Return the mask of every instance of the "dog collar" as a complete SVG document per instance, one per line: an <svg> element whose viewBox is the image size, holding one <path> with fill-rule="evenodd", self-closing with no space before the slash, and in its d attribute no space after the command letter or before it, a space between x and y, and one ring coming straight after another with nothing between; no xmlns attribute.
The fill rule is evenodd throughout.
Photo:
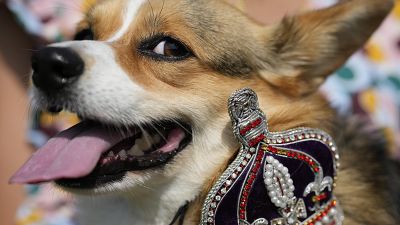
<svg viewBox="0 0 400 225"><path fill-rule="evenodd" d="M250 89L246 88L234 92L229 100L229 111L233 126L234 134L242 146L236 158L224 172L214 185L208 194L202 209L201 220L201 225L319 225L341 225L344 217L338 202L333 194L339 157L336 146L331 137L321 130L309 128L299 128L281 132L269 132L265 115L259 108L257 95Z"/></svg>

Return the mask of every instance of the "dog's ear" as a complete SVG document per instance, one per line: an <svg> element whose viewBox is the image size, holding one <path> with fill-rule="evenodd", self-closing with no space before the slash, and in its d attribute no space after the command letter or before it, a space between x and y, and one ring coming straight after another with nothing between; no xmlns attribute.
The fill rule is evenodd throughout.
<svg viewBox="0 0 400 225"><path fill-rule="evenodd" d="M265 44L267 48L269 60L266 60L270 68L260 71L260 75L267 81L274 86L281 89L291 95L305 95L315 91L323 82L327 76L333 72L339 67L358 49L363 46L368 39L381 23L394 5L392 0L348 0L342 1L332 7L310 12L291 17L284 18L279 24L268 28L263 40L268 40Z"/></svg>

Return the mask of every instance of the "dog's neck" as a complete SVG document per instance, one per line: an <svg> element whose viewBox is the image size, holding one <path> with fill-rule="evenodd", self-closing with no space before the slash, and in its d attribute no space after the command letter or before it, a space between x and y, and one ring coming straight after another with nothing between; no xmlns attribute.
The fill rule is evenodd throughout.
<svg viewBox="0 0 400 225"><path fill-rule="evenodd" d="M154 194L154 195L146 197L146 201L140 201L139 199L145 197L138 197L126 198L126 196L115 195L96 197L97 198L87 197L78 197L77 202L77 215L79 223L84 224L91 224L102 225L117 224L121 225L144 224L167 225L171 223L176 215L180 214L179 209L187 203L181 203L177 201L159 201L164 197L158 194Z"/></svg>

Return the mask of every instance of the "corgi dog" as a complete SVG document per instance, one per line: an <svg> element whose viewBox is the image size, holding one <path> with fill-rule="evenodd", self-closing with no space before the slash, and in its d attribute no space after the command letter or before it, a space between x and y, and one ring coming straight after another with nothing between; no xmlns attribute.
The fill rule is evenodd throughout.
<svg viewBox="0 0 400 225"><path fill-rule="evenodd" d="M138 225L199 224L201 208L207 193L238 152L239 144L233 135L226 105L231 92L244 87L252 88L258 94L260 107L268 117L270 130L280 131L298 127L310 127L324 130L336 139L341 153L341 167L335 192L343 208L346 225L399 225L399 191L398 166L385 157L385 142L379 132L368 129L360 123L339 118L318 91L319 86L357 50L362 47L393 7L394 2L389 0L344 0L331 7L284 18L281 22L268 26L260 25L226 2L213 0L102 0L94 4L79 24L75 40L50 45L36 52L32 57L34 93L33 101L36 106L54 113L65 110L76 113L83 121L50 139L11 179L11 183L36 183L53 181L63 189L76 194L79 222L83 225ZM185 215L176 220L183 210Z"/></svg>

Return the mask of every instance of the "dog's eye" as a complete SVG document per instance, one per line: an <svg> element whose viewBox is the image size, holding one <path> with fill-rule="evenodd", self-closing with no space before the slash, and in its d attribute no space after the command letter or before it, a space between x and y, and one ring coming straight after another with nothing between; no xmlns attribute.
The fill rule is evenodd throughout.
<svg viewBox="0 0 400 225"><path fill-rule="evenodd" d="M175 61L182 60L188 57L192 54L185 45L181 42L173 38L169 37L158 37L151 40L145 41L139 49L139 51L153 58L158 60Z"/></svg>
<svg viewBox="0 0 400 225"><path fill-rule="evenodd" d="M86 29L84 29L80 31L75 35L73 40L79 41L80 40L92 40L94 39L94 35L92 29L88 28Z"/></svg>
<svg viewBox="0 0 400 225"><path fill-rule="evenodd" d="M166 57L179 57L186 56L188 53L188 51L184 45L178 41L170 38L166 38L166 39L161 40L153 50L156 54L162 55Z"/></svg>

